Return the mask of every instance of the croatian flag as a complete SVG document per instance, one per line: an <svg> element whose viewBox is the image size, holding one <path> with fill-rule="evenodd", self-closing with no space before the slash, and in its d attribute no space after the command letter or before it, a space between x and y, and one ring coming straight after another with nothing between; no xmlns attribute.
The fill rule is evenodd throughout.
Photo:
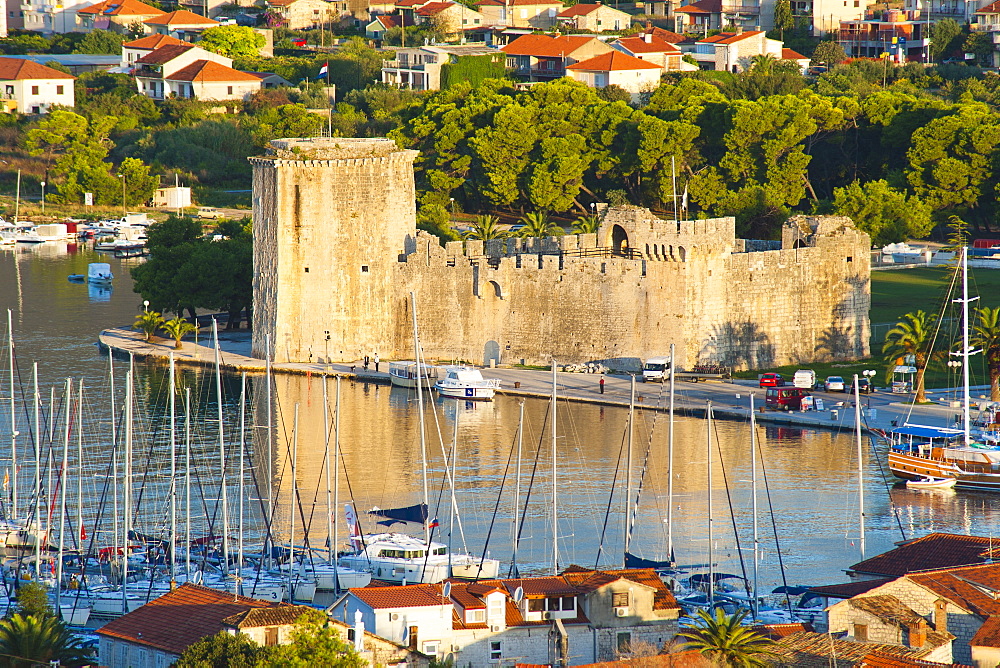
<svg viewBox="0 0 1000 668"><path fill-rule="evenodd" d="M328 62L326 62L319 71L317 78L323 77L327 75L328 71Z"/></svg>
<svg viewBox="0 0 1000 668"><path fill-rule="evenodd" d="M428 528L435 528L439 527L439 522L437 517L436 517L431 520L431 521L428 526Z"/></svg>

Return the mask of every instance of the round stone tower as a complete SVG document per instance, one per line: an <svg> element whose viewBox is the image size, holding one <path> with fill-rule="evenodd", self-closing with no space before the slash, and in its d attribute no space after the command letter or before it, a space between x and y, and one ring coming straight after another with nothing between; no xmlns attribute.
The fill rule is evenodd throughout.
<svg viewBox="0 0 1000 668"><path fill-rule="evenodd" d="M396 291L393 268L402 254L412 251L416 231L413 163L418 151L399 149L391 139L322 138L272 140L267 156L251 158L253 169L254 289L253 302L253 355L261 358L271 353L275 361L350 361L378 352L379 341L390 341L393 317L386 309Z"/></svg>

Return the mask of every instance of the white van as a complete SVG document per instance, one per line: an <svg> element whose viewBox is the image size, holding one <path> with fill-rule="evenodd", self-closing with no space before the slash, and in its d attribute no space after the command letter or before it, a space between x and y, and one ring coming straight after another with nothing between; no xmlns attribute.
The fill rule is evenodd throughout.
<svg viewBox="0 0 1000 668"><path fill-rule="evenodd" d="M642 378L644 382L662 382L669 376L671 360L670 356L665 356L661 357L653 357L648 359L643 367Z"/></svg>
<svg viewBox="0 0 1000 668"><path fill-rule="evenodd" d="M793 387L797 388L810 389L814 388L816 381L816 375L815 371L806 369L800 369L795 372L793 379Z"/></svg>

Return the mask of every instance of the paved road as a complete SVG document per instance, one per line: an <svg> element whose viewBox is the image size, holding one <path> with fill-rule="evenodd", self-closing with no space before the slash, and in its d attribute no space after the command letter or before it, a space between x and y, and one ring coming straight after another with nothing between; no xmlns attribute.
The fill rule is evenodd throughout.
<svg viewBox="0 0 1000 668"><path fill-rule="evenodd" d="M712 402L715 413L721 417L748 419L751 394L758 412L758 421L853 431L855 414L852 396L842 393L814 392L815 396L823 398L826 410L803 412L760 412L765 392L750 379L700 382L676 381L675 406L683 414L703 414L708 401ZM907 421L944 426L948 425L961 410L947 405L948 395L942 390L928 392L940 402L933 405L913 407L901 402L910 395L896 395L882 391L861 397L863 425L885 429ZM181 350L174 350L173 341L161 339L145 342L140 333L126 329L108 329L99 334L100 344L121 354L166 362L172 353L178 365L214 367L216 353L209 338L200 338L197 344L186 340ZM632 383L628 375L605 375L605 393L600 393L599 374L561 373L557 374L558 396L564 400L622 406L628 406ZM484 369L484 376L502 379L501 393L506 395L545 398L552 396L552 372L509 368ZM352 363L285 363L272 365L275 372L305 375L338 375L362 382L390 383L385 360L377 373L372 367L366 371L359 361ZM265 361L250 357L249 333L241 332L220 332L220 358L222 368L232 372L265 373ZM635 387L637 406L641 409L667 410L668 405L668 384L636 382ZM978 398L987 388L975 388L971 395Z"/></svg>

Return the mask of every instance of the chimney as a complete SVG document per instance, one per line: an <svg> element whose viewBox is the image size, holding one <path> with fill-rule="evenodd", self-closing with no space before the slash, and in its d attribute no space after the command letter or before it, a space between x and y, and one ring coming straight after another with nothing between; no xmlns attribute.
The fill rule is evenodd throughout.
<svg viewBox="0 0 1000 668"><path fill-rule="evenodd" d="M743 29L742 25L738 25L735 29L735 33L736 35L740 35L743 33Z"/></svg>
<svg viewBox="0 0 1000 668"><path fill-rule="evenodd" d="M653 40L652 41L653 35L650 33L645 33L643 36L644 43L651 44Z"/></svg>
<svg viewBox="0 0 1000 668"><path fill-rule="evenodd" d="M934 624L935 630L941 633L948 633L947 607L947 602L943 599L939 599L935 602L934 615Z"/></svg>
<svg viewBox="0 0 1000 668"><path fill-rule="evenodd" d="M927 638L927 623L922 619L921 619L908 628L908 647L916 649L920 649L925 646Z"/></svg>

